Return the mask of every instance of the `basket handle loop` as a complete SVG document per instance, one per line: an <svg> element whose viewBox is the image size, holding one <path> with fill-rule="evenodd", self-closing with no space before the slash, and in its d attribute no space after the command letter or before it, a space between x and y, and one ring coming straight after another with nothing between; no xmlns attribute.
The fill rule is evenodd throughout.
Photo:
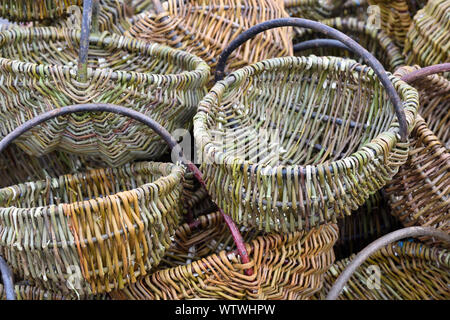
<svg viewBox="0 0 450 320"><path fill-rule="evenodd" d="M364 263L370 256L382 248L393 242L410 237L416 237L427 236L436 238L450 244L450 235L443 231L430 227L410 227L394 231L376 240L367 246L354 257L354 258L340 275L335 282L327 295L326 300L336 300L347 282L360 265Z"/></svg>
<svg viewBox="0 0 450 320"><path fill-rule="evenodd" d="M98 20L99 12L99 0L84 0L83 5L83 9L81 26L80 45L80 50L78 60L78 72L77 76L79 81L83 83L87 81L87 67L89 44L89 39L91 34L98 33L99 29L99 24Z"/></svg>
<svg viewBox="0 0 450 320"><path fill-rule="evenodd" d="M409 84L411 84L418 80L431 75L439 73L448 72L450 71L450 63L442 63L444 64L439 64L426 67L416 70L407 74L402 77L402 80L408 83Z"/></svg>
<svg viewBox="0 0 450 320"><path fill-rule="evenodd" d="M131 118L149 127L163 139L168 145L173 154L177 157L177 160L184 164L194 175L201 185L206 189L206 185L202 177L201 171L189 160L185 158L181 147L168 131L157 122L151 118L141 113L131 109L112 104L94 103L90 104L83 104L67 106L55 109L41 114L27 121L13 130L0 141L0 153L17 138L26 132L39 125L51 119L73 113L90 112L107 112L116 114ZM241 258L241 262L245 264L250 262L246 248L242 237L233 220L219 208L219 212L223 215L225 221L229 228L234 240ZM245 272L250 277L253 273L253 269L249 269Z"/></svg>
<svg viewBox="0 0 450 320"><path fill-rule="evenodd" d="M16 300L16 296L14 288L13 274L10 267L9 266L3 258L4 257L0 256L0 272L1 274L5 292L6 300Z"/></svg>
<svg viewBox="0 0 450 320"><path fill-rule="evenodd" d="M408 133L408 126L400 97L388 77L384 68L380 62L369 52L355 41L343 33L333 28L319 22L300 18L280 18L263 22L255 25L246 30L228 44L220 56L215 73L215 81L222 80L226 74L224 73L226 62L231 53L241 45L258 34L267 30L280 27L293 27L308 28L322 33L343 43L354 52L363 58L366 63L372 68L379 78L385 89L393 105L399 122L401 140L406 141Z"/></svg>

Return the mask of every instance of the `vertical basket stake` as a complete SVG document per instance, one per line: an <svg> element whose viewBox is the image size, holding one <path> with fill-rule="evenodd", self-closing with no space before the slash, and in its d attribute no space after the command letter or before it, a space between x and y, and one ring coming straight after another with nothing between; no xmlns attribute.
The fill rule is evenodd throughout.
<svg viewBox="0 0 450 320"><path fill-rule="evenodd" d="M27 121L13 130L0 141L0 153L2 153L9 144L24 133L36 126L48 120L69 114L81 112L108 112L128 117L144 124L148 126L164 140L168 145L173 155L191 171L202 186L207 187L203 180L201 171L190 161L185 158L181 147L165 128L149 117L141 113L128 108L123 107L112 104L96 103L91 104L83 104L67 106L59 108L46 112L42 113L35 117ZM219 208L219 211L222 215L231 232L234 241L236 245L243 264L248 264L250 260L242 237L233 220ZM253 269L248 269L244 272L250 277L253 273Z"/></svg>
<svg viewBox="0 0 450 320"><path fill-rule="evenodd" d="M14 289L13 275L11 270L10 268L4 259L0 255L0 271L2 278L3 283L6 297L6 300L16 300L16 295Z"/></svg>
<svg viewBox="0 0 450 320"><path fill-rule="evenodd" d="M99 26L98 27L99 4L99 0L84 0L83 5L83 9L81 26L80 45L80 49L78 63L78 72L77 77L79 81L83 83L87 81L87 64L88 60L89 40L91 32L91 23L92 25L93 33L98 32Z"/></svg>

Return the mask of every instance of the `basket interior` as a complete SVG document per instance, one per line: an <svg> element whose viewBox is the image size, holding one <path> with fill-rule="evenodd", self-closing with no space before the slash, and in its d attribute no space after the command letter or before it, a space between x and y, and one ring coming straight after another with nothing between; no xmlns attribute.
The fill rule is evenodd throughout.
<svg viewBox="0 0 450 320"><path fill-rule="evenodd" d="M196 70L198 60L183 58L177 51L161 46L156 46L151 50L147 50L150 44L139 43L137 47L131 48L132 39L113 35L102 40L97 36L91 36L88 54L88 68L101 69L105 71L131 71L141 73L148 73L166 75ZM72 32L68 30L51 28L30 28L26 30L14 31L8 30L1 33L5 40L0 43L0 56L3 58L41 65L61 66L77 68L80 46L79 32ZM14 36L18 32L24 36Z"/></svg>
<svg viewBox="0 0 450 320"><path fill-rule="evenodd" d="M7 207L29 208L39 206L57 205L65 203L71 203L99 198L140 187L146 184L154 182L167 174L159 170L156 165L148 165L137 167L123 167L115 169L97 169L71 175L64 175L57 178L21 184L6 188L0 190L0 206ZM14 192L10 192L10 188L14 189Z"/></svg>
<svg viewBox="0 0 450 320"><path fill-rule="evenodd" d="M214 98L206 125L216 150L232 158L265 165L315 165L344 158L353 153L380 133L386 131L395 117L392 105L377 77L370 75L371 69L362 67L353 61L330 57L326 58L309 57L305 58L288 57L290 58L273 59L241 69L233 74L236 80L219 93L220 99ZM327 69L322 66L326 63L330 63ZM217 85L220 91L223 85Z"/></svg>

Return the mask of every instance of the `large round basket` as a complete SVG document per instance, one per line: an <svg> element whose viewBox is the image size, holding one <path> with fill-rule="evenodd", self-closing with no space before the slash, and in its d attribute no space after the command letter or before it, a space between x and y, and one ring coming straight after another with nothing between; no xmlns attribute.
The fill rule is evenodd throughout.
<svg viewBox="0 0 450 320"><path fill-rule="evenodd" d="M12 186L0 190L0 252L20 278L29 279L38 285L66 295L84 295L108 292L134 282L137 277L145 275L150 269L159 263L170 243L181 216L181 199L184 170L174 165L149 162L143 162L117 168L91 170L86 172Z"/></svg>
<svg viewBox="0 0 450 320"><path fill-rule="evenodd" d="M4 136L14 128L42 112L73 104L98 102L120 104L150 116L171 132L176 129L189 128L198 103L206 92L205 86L209 76L209 67L200 59L188 53L161 46L105 33L89 36L89 50L87 74L84 81L80 80L77 65L80 37L80 30L48 28L17 28L0 32L0 74L5 80L2 88L0 133ZM100 157L111 166L118 166L132 160L141 158L154 159L167 151L167 147L155 133L143 125L121 116L103 113L85 113L58 118L48 122L36 131L29 132L17 141L20 147L37 156L56 150Z"/></svg>
<svg viewBox="0 0 450 320"><path fill-rule="evenodd" d="M398 125L391 102L372 69L347 58L309 56L270 59L235 71L224 80L217 83L199 105L198 112L194 119L194 134L201 158L206 183L214 201L238 223L267 231L274 230L290 231L308 228L348 215L364 203L370 195L383 187L397 172L399 167L407 160L408 144L400 141ZM394 76L389 76L402 100L407 122L408 132L412 129L418 106L418 94L416 90Z"/></svg>
<svg viewBox="0 0 450 320"><path fill-rule="evenodd" d="M393 71L405 64L404 57L401 50L387 34L382 30L377 28L372 24L367 21L357 19L352 17L344 18L339 18L341 17L319 21L322 23L332 27L342 32L351 37L375 56L383 65L386 70ZM305 50L298 53L302 55L313 54L319 56L329 56L350 57L356 59L360 62L364 62L358 56L347 50L342 48L325 47L321 48L315 48L311 50ZM308 29L295 29L296 31L294 42L300 44L305 41L314 40L323 36ZM298 45L294 45L294 51L297 51Z"/></svg>
<svg viewBox="0 0 450 320"><path fill-rule="evenodd" d="M332 224L323 225L309 232L296 232L284 235L270 234L257 236L254 230L247 230L243 235L248 242L247 248L251 262L243 265L233 249L234 245L220 215L213 214L199 219L197 224L185 224L178 229L176 239L165 260L166 265L173 265L177 267L162 269L162 263L154 273L145 277L140 281L121 290L111 292L110 296L114 299L149 300L158 299L239 299L245 300L254 299L262 300L275 299L308 299L322 287L322 277L334 260L333 246L338 236L337 226ZM250 267L253 271L253 276L247 276L243 271Z"/></svg>

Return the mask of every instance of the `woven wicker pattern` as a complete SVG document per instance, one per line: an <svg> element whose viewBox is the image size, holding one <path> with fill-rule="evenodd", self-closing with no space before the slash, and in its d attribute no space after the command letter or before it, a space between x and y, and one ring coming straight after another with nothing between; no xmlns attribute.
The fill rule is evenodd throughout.
<svg viewBox="0 0 450 320"><path fill-rule="evenodd" d="M29 28L8 30L0 33L0 74L5 80L0 89L2 94L0 120L0 135L5 135L14 128L38 114L56 108L73 104L99 102L116 104L132 108L151 117L171 132L175 129L189 127L199 101L206 92L205 85L209 76L209 67L200 59L187 53L156 44L150 44L114 35L91 36L87 84L77 81L76 69L80 34L78 30L49 28ZM154 159L166 151L167 147L152 130L127 118L107 113L87 113L72 115L52 120L16 140L20 147L37 156L56 150L99 156L110 165L118 166L136 158Z"/></svg>
<svg viewBox="0 0 450 320"><path fill-rule="evenodd" d="M415 13L412 8L409 0L369 0L369 4L378 6L380 13L381 27L396 43L399 47L403 47L406 37L409 28L412 23L412 18Z"/></svg>
<svg viewBox="0 0 450 320"><path fill-rule="evenodd" d="M163 270L167 268L190 264L191 262L206 258L213 254L218 254L224 250L228 252L236 250L235 244L227 226L221 214L217 212L202 216L190 224L186 223L180 226L176 231L173 243L166 253L161 262L156 268L158 270ZM247 243L264 234L253 229L241 228L241 234L245 242Z"/></svg>
<svg viewBox="0 0 450 320"><path fill-rule="evenodd" d="M370 68L359 65L355 61L332 57L321 57L309 56L270 59L236 71L223 81L216 84L202 101L194 120L194 135L203 164L201 168L213 200L238 223L267 231L278 230L283 232L306 229L349 214L363 204L370 195L384 186L395 174L407 158L409 144L399 142L397 125L391 104ZM395 77L391 78L404 103L408 126L411 131L418 105L418 92Z"/></svg>
<svg viewBox="0 0 450 320"><path fill-rule="evenodd" d="M334 248L336 259L341 259L346 258L353 254L357 253L372 242L384 235L400 228L401 224L394 216L390 214L389 206L386 199L382 196L381 192L377 192L366 201L366 203L351 215L338 220L339 236Z"/></svg>
<svg viewBox="0 0 450 320"><path fill-rule="evenodd" d="M159 263L164 252L169 246L180 217L183 169L170 164L145 162L114 169L102 169L4 188L0 190L0 251L19 277L34 281L40 286L67 294L73 293L73 289L80 295L84 294L107 292L136 281L137 276L145 275L148 270ZM79 288L71 288L67 280L77 269L82 273Z"/></svg>
<svg viewBox="0 0 450 320"><path fill-rule="evenodd" d="M418 225L435 227L444 231L450 232L450 152L428 128L423 118L418 115L415 128L412 133L413 141L408 160L400 169L398 173L386 188L386 192L390 195L390 201L392 209L392 214L398 217L401 222L406 226Z"/></svg>
<svg viewBox="0 0 450 320"><path fill-rule="evenodd" d="M276 18L288 17L281 0L240 1L232 0L224 0L202 1L198 0L186 1L169 0L165 4L166 11L157 15L151 12L142 16L140 20L135 22L127 35L144 40L166 44L172 47L192 53L202 58L214 69L217 62L217 58L227 45L231 41L243 31L260 22ZM291 28L279 28L275 30L270 30L256 37L235 51L230 58L228 69L233 69L272 57L292 55Z"/></svg>
<svg viewBox="0 0 450 320"><path fill-rule="evenodd" d="M382 63L386 70L394 71L399 67L405 65L404 57L401 50L385 32L364 21L359 20L355 18L332 18L334 19L321 20L320 22L336 29L351 37L376 57ZM347 56L357 59L360 58L345 50L333 48L322 48L306 51L302 51L300 55L306 55L309 53L322 56L338 56L342 57ZM308 29L300 29L296 28L295 43L317 38L324 38L321 34L315 33ZM361 58L359 62L363 62Z"/></svg>
<svg viewBox="0 0 450 320"><path fill-rule="evenodd" d="M297 232L286 235L269 235L258 237L247 246L251 262L243 266L235 254L222 251L187 265L155 272L123 290L114 292L110 295L116 299L204 299L307 299L320 289L322 285L322 276L333 262L334 258L332 247L337 238L337 226L329 224L308 232ZM255 271L252 276L245 275L243 270L251 267Z"/></svg>
<svg viewBox="0 0 450 320"><path fill-rule="evenodd" d="M424 78L419 79L411 84L413 86L419 91L420 103L420 114L425 120L429 128L439 139L445 145L447 149L450 149L450 81L441 75L435 74ZM396 71L396 74L400 77L419 69L421 68L417 65L413 67L406 66Z"/></svg>
<svg viewBox="0 0 450 320"><path fill-rule="evenodd" d="M410 65L417 64L423 67L446 62L450 62L450 0L429 0L426 6L422 9L418 11L413 20L413 24L408 33L405 42L404 52L407 57L406 63Z"/></svg>
<svg viewBox="0 0 450 320"><path fill-rule="evenodd" d="M284 0L284 5L286 10L291 16L309 19L314 20L320 20L331 17L335 16L336 10L344 4L345 0Z"/></svg>
<svg viewBox="0 0 450 320"><path fill-rule="evenodd" d="M448 285L450 281L450 256L449 251L435 247L429 247L416 242L401 242L384 248L373 255L358 268L345 287L338 299L345 300L428 300L432 299L443 300L450 300L450 291ZM323 299L339 275L345 268L353 257L339 261L331 267L324 277L324 289L315 297ZM368 289L367 282L374 275L369 267L378 266L381 272L380 290Z"/></svg>
<svg viewBox="0 0 450 320"><path fill-rule="evenodd" d="M7 18L12 21L34 21L48 19L54 19L62 16L67 13L68 8L73 5L82 5L82 0L2 0L0 3L0 16Z"/></svg>

